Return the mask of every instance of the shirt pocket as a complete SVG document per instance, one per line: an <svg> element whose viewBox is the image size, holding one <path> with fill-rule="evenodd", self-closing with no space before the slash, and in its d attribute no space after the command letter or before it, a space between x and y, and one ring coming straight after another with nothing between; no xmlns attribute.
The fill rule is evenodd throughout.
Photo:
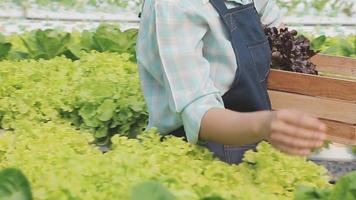
<svg viewBox="0 0 356 200"><path fill-rule="evenodd" d="M270 70L271 60L271 51L269 43L267 39L252 45L249 45L248 48L250 52L257 74L257 78L259 82L265 82L267 78Z"/></svg>

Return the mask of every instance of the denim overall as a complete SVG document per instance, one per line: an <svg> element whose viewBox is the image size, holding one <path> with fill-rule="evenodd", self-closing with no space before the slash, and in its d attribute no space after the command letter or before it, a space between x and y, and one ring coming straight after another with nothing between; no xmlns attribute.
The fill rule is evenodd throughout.
<svg viewBox="0 0 356 200"><path fill-rule="evenodd" d="M253 3L246 5L239 4L239 6L231 9L227 8L224 0L210 0L210 2L218 12L224 24L230 35L230 39L236 58L238 65L234 80L229 90L223 96L223 100L226 108L232 110L240 112L251 112L271 109L270 101L267 91L267 81L271 60L271 51L268 40L264 33L263 28L258 13L255 8ZM241 162L245 151L256 148L256 144L240 146L228 146L207 141L206 146L221 160L231 164L237 164ZM170 134L180 137L185 137L184 129L180 128Z"/></svg>

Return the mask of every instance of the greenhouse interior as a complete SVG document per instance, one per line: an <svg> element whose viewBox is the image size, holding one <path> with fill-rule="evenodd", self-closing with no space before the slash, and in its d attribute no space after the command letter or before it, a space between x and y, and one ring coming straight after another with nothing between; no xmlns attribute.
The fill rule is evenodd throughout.
<svg viewBox="0 0 356 200"><path fill-rule="evenodd" d="M356 0L48 0L0 0L0 200L356 200Z"/></svg>

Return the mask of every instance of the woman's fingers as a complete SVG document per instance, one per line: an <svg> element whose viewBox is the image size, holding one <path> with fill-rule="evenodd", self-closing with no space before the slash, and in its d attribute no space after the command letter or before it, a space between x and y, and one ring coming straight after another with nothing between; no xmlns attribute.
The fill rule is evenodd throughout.
<svg viewBox="0 0 356 200"><path fill-rule="evenodd" d="M295 137L289 135L282 132L274 132L274 133L270 135L270 140L276 143L293 148L299 148L312 149L320 147L323 145L323 141L321 140L312 140Z"/></svg>
<svg viewBox="0 0 356 200"><path fill-rule="evenodd" d="M316 118L310 116L302 112L291 110L282 110L277 113L277 119L285 122L292 125L305 128L305 129L309 129L321 131L325 132L326 130L326 125Z"/></svg>
<svg viewBox="0 0 356 200"><path fill-rule="evenodd" d="M288 110L277 111L277 112L272 122L271 127L269 138L270 143L283 152L294 155L307 156L312 152L312 149L318 148L322 146L327 136L326 133L326 125L316 118L312 117L308 115L298 111Z"/></svg>
<svg viewBox="0 0 356 200"><path fill-rule="evenodd" d="M293 148L289 146L278 143L274 143L276 144L272 144L276 147L281 151L288 154L293 155L303 156L307 156L311 154L311 150L309 149L297 148Z"/></svg>
<svg viewBox="0 0 356 200"><path fill-rule="evenodd" d="M273 124L272 125L272 131L275 131L283 133L292 137L301 138L311 140L324 141L326 138L326 133L318 130L314 130L306 129L302 127L294 126L286 123L282 121L277 121Z"/></svg>

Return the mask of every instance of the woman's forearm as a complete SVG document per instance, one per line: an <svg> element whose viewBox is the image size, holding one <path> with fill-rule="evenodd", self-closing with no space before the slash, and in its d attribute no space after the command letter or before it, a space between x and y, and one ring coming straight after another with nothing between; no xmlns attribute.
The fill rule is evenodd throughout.
<svg viewBox="0 0 356 200"><path fill-rule="evenodd" d="M241 113L219 108L213 108L206 113L203 118L201 124L201 129L199 135L199 139L206 141L211 141L227 145L241 145L252 144L260 141L264 139L268 136L270 128L271 121L273 118L273 112L269 111L265 111L245 113Z"/></svg>

